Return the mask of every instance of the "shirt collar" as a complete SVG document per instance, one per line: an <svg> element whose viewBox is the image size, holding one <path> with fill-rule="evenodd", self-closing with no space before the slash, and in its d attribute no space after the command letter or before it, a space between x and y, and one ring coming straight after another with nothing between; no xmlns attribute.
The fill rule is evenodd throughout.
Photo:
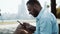
<svg viewBox="0 0 60 34"><path fill-rule="evenodd" d="M39 19L43 13L44 12L44 8L42 8L37 17L35 17Z"/></svg>

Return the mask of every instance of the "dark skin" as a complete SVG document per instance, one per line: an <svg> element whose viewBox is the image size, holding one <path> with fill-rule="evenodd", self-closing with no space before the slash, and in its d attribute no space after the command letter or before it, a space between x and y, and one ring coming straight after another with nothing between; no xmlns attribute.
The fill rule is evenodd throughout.
<svg viewBox="0 0 60 34"><path fill-rule="evenodd" d="M32 5L29 4L27 6L30 15L31 14L33 17L37 17L42 8L42 7L36 4ZM28 29L24 29L30 27L28 25L31 25L25 22L23 23L24 26L27 26L25 28L20 27L19 25L18 27L20 27L20 28L17 28L16 32L14 34L17 34L18 33L18 34L32 34L32 32L28 31ZM22 29L21 28L22 28ZM19 30L18 30L19 29ZM27 32L26 31L27 31ZM28 33L27 33L28 32Z"/></svg>
<svg viewBox="0 0 60 34"><path fill-rule="evenodd" d="M36 4L32 5L28 4L27 7L27 8L29 12L29 15L30 13L33 17L37 17L42 8L42 7Z"/></svg>
<svg viewBox="0 0 60 34"><path fill-rule="evenodd" d="M42 8L42 7L36 4L32 5L28 4L27 6L29 13L30 14L34 17L37 17ZM27 25L31 25L25 22L22 24L26 26L26 28L30 27ZM31 33L30 31L29 33ZM33 33L33 32L32 31L32 33Z"/></svg>

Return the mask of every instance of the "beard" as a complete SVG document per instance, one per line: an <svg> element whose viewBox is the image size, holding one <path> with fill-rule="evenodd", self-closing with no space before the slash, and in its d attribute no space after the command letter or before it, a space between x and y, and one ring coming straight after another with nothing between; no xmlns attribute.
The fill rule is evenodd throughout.
<svg viewBox="0 0 60 34"><path fill-rule="evenodd" d="M40 12L34 9L33 13L34 12L32 15L33 17L37 17L39 13Z"/></svg>

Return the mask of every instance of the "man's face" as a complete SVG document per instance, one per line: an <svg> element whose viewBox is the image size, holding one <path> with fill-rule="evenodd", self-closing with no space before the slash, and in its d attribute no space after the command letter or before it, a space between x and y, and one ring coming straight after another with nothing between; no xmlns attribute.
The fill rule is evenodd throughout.
<svg viewBox="0 0 60 34"><path fill-rule="evenodd" d="M29 4L27 6L29 13L30 14L34 17L37 17L38 13L37 9L33 8L35 7Z"/></svg>

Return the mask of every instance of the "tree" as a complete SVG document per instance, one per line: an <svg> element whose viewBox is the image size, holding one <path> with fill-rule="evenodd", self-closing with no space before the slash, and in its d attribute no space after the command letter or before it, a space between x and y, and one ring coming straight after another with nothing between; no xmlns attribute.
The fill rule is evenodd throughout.
<svg viewBox="0 0 60 34"><path fill-rule="evenodd" d="M56 17L56 11L57 13L56 8L56 0L51 0L51 11Z"/></svg>

